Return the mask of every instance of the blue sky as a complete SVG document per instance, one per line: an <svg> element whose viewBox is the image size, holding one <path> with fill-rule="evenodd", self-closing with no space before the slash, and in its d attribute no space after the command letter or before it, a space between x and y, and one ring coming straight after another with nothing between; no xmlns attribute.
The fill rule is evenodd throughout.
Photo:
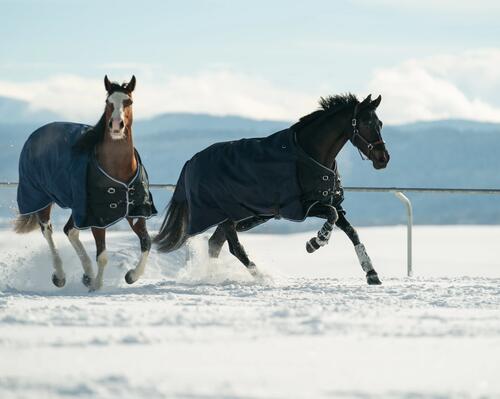
<svg viewBox="0 0 500 399"><path fill-rule="evenodd" d="M112 79L125 80L134 72L138 78L136 112L144 118L165 111L186 111L244 115L260 118L293 119L313 109L318 96L352 90L361 96L370 93L384 95L381 111L390 122L397 123L414 120L453 117L500 121L500 23L500 1L432 1L358 0L337 2L331 1L245 1L211 0L189 1L121 1L3 0L1 4L0 25L0 95L25 99L35 108L46 108L71 118L89 119L102 107L102 77L107 72Z"/></svg>

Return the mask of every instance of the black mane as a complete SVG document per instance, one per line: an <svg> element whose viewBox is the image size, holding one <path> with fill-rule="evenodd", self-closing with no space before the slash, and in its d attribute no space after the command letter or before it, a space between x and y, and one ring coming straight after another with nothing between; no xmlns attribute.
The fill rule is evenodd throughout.
<svg viewBox="0 0 500 399"><path fill-rule="evenodd" d="M105 127L105 111L99 120L95 125L80 136L73 146L73 148L80 152L88 152L92 151L95 146L104 139Z"/></svg>
<svg viewBox="0 0 500 399"><path fill-rule="evenodd" d="M336 95L325 97L327 98L321 97L319 103L320 107L325 111L335 110L338 108L359 103L359 101L355 95L351 93L346 93L344 94Z"/></svg>
<svg viewBox="0 0 500 399"><path fill-rule="evenodd" d="M299 121L292 127L300 128L325 114L325 112L332 113L330 112L335 112L347 106L354 105L360 102L355 95L351 93L346 93L344 94L335 95L324 97L320 97L319 101L320 109L313 112L300 118Z"/></svg>
<svg viewBox="0 0 500 399"><path fill-rule="evenodd" d="M104 112L98 122L91 128L84 133L82 135L76 142L73 147L78 151L83 152L89 152L99 143L104 139L105 127L105 112ZM127 90L127 83L119 84L115 82L112 82L108 93L108 97L115 92L129 93Z"/></svg>

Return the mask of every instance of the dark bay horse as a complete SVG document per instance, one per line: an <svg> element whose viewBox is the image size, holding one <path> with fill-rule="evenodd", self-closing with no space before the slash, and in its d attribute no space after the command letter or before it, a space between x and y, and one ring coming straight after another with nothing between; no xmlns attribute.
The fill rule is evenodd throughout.
<svg viewBox="0 0 500 399"><path fill-rule="evenodd" d="M371 160L375 169L385 168L390 159L381 135L382 124L375 112L381 101L381 96L372 101L370 95L360 103L353 94L345 94L320 99L320 109L302 118L292 127L264 138L247 139L215 144L198 153L184 165L164 221L155 240L160 251L170 252L182 246L189 237L200 233L213 226L218 226L209 240L209 252L211 257L217 257L225 241L228 241L229 251L244 264L252 275L258 274L255 264L250 260L238 238L237 232L247 230L274 217L300 221L310 216L327 219L322 228L306 245L307 252L313 252L328 243L334 224L344 231L352 242L362 268L366 274L368 284L381 284L377 274L368 255L355 230L347 220L342 206L343 192L335 158L349 140L359 150L363 157Z"/></svg>
<svg viewBox="0 0 500 399"><path fill-rule="evenodd" d="M143 274L151 245L151 241L146 228L146 219L157 213L148 186L147 173L133 144L132 129L133 116L132 107L132 96L136 83L135 75L128 83L120 84L111 81L105 76L104 82L107 93L105 109L98 123L94 127L75 123L55 122L37 129L27 140L21 153L19 167L18 205L20 214L15 222L15 232L27 233L39 226L50 247L54 270L52 281L58 287L64 286L66 280L61 259L52 236L53 229L50 220L51 208L54 202L64 208L72 208L72 214L64 227L64 231L82 263L84 271L82 282L93 291L102 287L103 274L107 261L105 237L106 228L126 217L132 229L140 239L141 256L137 266L127 272L125 279L129 284L134 282ZM79 238L79 230L90 227L96 243L97 275L93 271L92 263Z"/></svg>

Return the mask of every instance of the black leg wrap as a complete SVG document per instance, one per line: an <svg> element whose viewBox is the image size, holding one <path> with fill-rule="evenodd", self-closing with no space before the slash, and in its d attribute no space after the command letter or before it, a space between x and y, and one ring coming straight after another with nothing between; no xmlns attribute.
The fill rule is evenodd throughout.
<svg viewBox="0 0 500 399"><path fill-rule="evenodd" d="M327 207L327 211L328 217L322 228L318 231L317 236L310 239L306 244L306 249L308 253L312 253L324 245L328 244L335 222L338 220L338 213L334 207Z"/></svg>
<svg viewBox="0 0 500 399"><path fill-rule="evenodd" d="M308 253L312 253L316 251L316 250L320 248L320 246L317 242L317 237L315 237L311 239L306 243L306 249Z"/></svg>

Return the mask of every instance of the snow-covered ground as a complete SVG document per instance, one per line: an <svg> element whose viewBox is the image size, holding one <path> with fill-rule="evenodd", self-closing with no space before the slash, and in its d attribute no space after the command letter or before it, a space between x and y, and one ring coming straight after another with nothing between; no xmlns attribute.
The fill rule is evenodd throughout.
<svg viewBox="0 0 500 399"><path fill-rule="evenodd" d="M351 245L341 231L335 231L330 245L309 256L304 246L311 233L291 235L240 235L243 243L266 277L255 282L225 248L220 261L208 261L205 236L192 241L190 261L183 250L167 256L153 252L144 279L129 287L122 278L139 257L139 245L133 233L111 232L108 236L109 263L102 292L89 293L79 282L82 272L77 258L63 234L55 234L66 267L67 285L60 290L52 286L49 251L40 233L19 237L4 229L0 234L0 399L13 398L263 398L500 398L500 261L498 254L500 226L415 227L414 234L414 278L405 278L406 254L405 227L359 228L360 235L383 281L383 286L367 286ZM81 236L92 257L95 250L90 233Z"/></svg>

